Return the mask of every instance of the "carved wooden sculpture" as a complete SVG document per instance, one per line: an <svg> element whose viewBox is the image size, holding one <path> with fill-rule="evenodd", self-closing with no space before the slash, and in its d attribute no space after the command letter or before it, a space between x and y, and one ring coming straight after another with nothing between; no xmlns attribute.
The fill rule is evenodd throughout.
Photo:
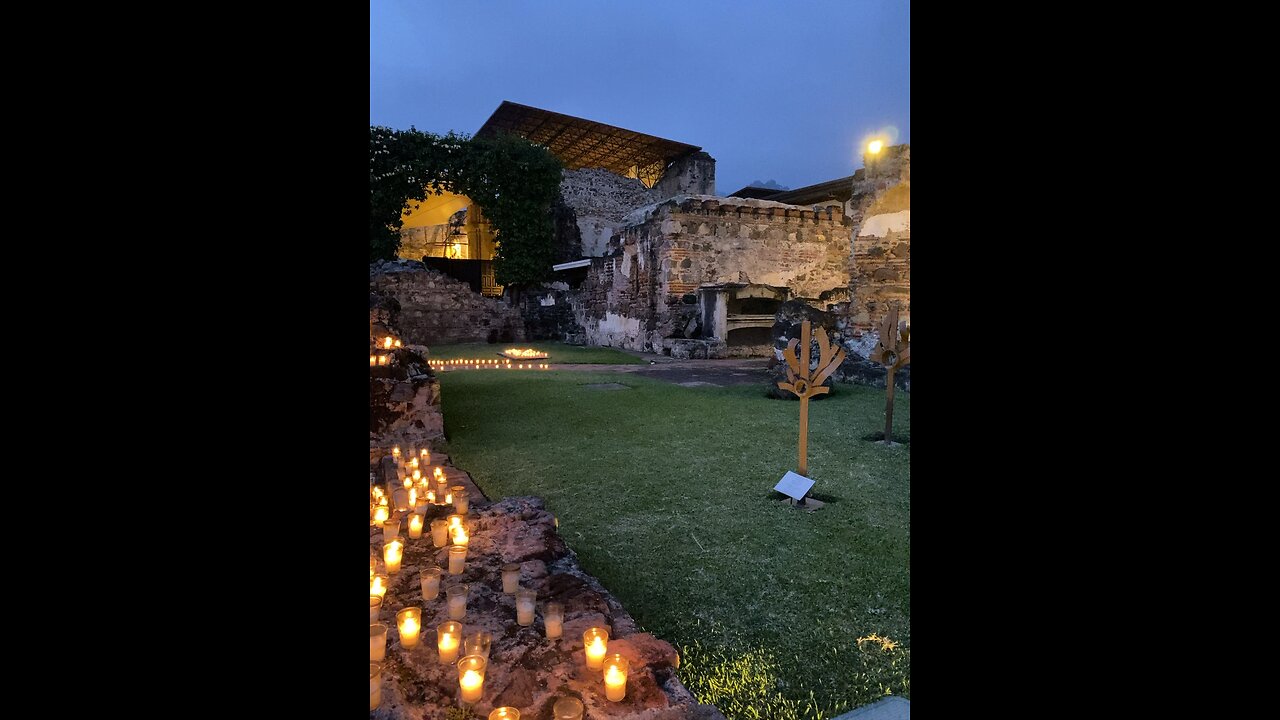
<svg viewBox="0 0 1280 720"><path fill-rule="evenodd" d="M830 388L823 386L824 382L844 360L846 353L844 349L830 347L825 329L819 327L817 337L820 349L819 360L816 369L810 370L811 346L811 325L809 319L802 322L800 339L792 338L783 354L787 364L787 382L778 382L778 388L794 393L800 400L799 461L798 474L807 476L808 401L810 397L828 393Z"/></svg>
<svg viewBox="0 0 1280 720"><path fill-rule="evenodd" d="M878 344L870 355L870 359L885 366L887 371L886 382L886 403L884 441L888 445L892 440L892 426L894 395L894 374L896 370L910 362L909 326L905 321L898 323L899 304L895 303L881 324Z"/></svg>

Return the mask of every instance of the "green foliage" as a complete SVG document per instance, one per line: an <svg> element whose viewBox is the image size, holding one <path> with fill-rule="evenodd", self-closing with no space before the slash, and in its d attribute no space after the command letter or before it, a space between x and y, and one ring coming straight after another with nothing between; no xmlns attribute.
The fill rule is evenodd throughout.
<svg viewBox="0 0 1280 720"><path fill-rule="evenodd" d="M672 643L681 653L680 679L701 701L716 704L730 719L813 720L830 718L890 694L910 698L910 446L888 448L860 439L883 426L884 390L851 385L810 408L809 468L828 504L816 513L798 511L776 500L769 490L796 461L798 404L765 398L762 383L732 387L683 387L637 374L556 370L534 373L473 371L440 374L449 454L490 497L538 494L559 520L559 530L585 568L615 594L643 628ZM910 394L898 395L895 419L904 434L910 430ZM601 391L584 384L623 382L630 390Z"/></svg>
<svg viewBox="0 0 1280 720"><path fill-rule="evenodd" d="M474 715L470 707L451 707L446 712L446 720L474 720L479 717Z"/></svg>
<svg viewBox="0 0 1280 720"><path fill-rule="evenodd" d="M499 284L521 286L545 280L555 259L551 205L558 195L562 165L550 152L519 137L504 135L492 138L472 138L451 133L442 137L411 128L406 131L370 126L370 261L394 258L399 248L403 213L412 201L422 201L428 193L449 191L466 196L479 205L495 231L498 246L494 277Z"/></svg>

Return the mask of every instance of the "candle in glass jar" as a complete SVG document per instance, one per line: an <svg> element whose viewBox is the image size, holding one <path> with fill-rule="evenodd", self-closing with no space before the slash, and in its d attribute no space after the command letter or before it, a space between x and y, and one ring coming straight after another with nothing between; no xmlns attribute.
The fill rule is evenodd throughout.
<svg viewBox="0 0 1280 720"><path fill-rule="evenodd" d="M421 626L421 607L407 607L396 614L401 646L405 648L415 647L419 642Z"/></svg>
<svg viewBox="0 0 1280 720"><path fill-rule="evenodd" d="M370 595L370 624L377 622L383 601L382 596Z"/></svg>
<svg viewBox="0 0 1280 720"><path fill-rule="evenodd" d="M512 563L502 566L502 576L503 592L506 594L514 594L519 588L520 571L521 567L519 564Z"/></svg>
<svg viewBox="0 0 1280 720"><path fill-rule="evenodd" d="M388 506L384 504L380 504L375 507L374 512L374 525L379 526L384 526L385 521L389 518L389 513Z"/></svg>
<svg viewBox="0 0 1280 720"><path fill-rule="evenodd" d="M400 518L398 515L393 517L389 517L383 524L383 535L384 543L395 539L399 536Z"/></svg>
<svg viewBox="0 0 1280 720"><path fill-rule="evenodd" d="M492 640L492 634L488 632L480 631L467 636L464 642L463 649L464 655L476 655L488 659L490 652Z"/></svg>
<svg viewBox="0 0 1280 720"><path fill-rule="evenodd" d="M438 503L442 505L446 504L446 498L449 493L446 480L442 477L438 477L436 480L436 485L435 492Z"/></svg>
<svg viewBox="0 0 1280 720"><path fill-rule="evenodd" d="M406 488L401 487L396 489L393 494L393 500L396 511L405 511L409 509L408 492Z"/></svg>
<svg viewBox="0 0 1280 720"><path fill-rule="evenodd" d="M426 600L433 600L438 597L440 584L441 574L440 568L434 566L420 569L420 581L423 599Z"/></svg>
<svg viewBox="0 0 1280 720"><path fill-rule="evenodd" d="M380 705L381 693L381 663L370 662L370 711L375 710Z"/></svg>
<svg viewBox="0 0 1280 720"><path fill-rule="evenodd" d="M452 503L457 513L464 515L468 512L469 506L469 496L465 486L453 486L451 489Z"/></svg>
<svg viewBox="0 0 1280 720"><path fill-rule="evenodd" d="M403 553L403 543L398 537L384 545L384 561L387 573L392 574L399 572Z"/></svg>
<svg viewBox="0 0 1280 720"><path fill-rule="evenodd" d="M448 523L444 520L433 520L431 523L432 542L435 547L444 547L447 541Z"/></svg>
<svg viewBox="0 0 1280 720"><path fill-rule="evenodd" d="M505 706L494 709L488 716L488 720L520 720L521 716L519 709L509 706Z"/></svg>
<svg viewBox="0 0 1280 720"><path fill-rule="evenodd" d="M529 626L533 624L534 620L536 596L536 591L531 589L520 589L515 593L516 599L517 624L521 626Z"/></svg>
<svg viewBox="0 0 1280 720"><path fill-rule="evenodd" d="M423 522L423 516L415 512L409 516L408 533L410 539L418 539L422 536Z"/></svg>
<svg viewBox="0 0 1280 720"><path fill-rule="evenodd" d="M448 567L449 574L454 575L461 574L464 570L467 551L466 546L458 545L450 546L448 553L449 561Z"/></svg>
<svg viewBox="0 0 1280 720"><path fill-rule="evenodd" d="M392 346L392 337L388 336L384 338L384 348L389 350Z"/></svg>
<svg viewBox="0 0 1280 720"><path fill-rule="evenodd" d="M417 489L414 487L408 487L408 499L407 506L410 511L414 510L417 503Z"/></svg>
<svg viewBox="0 0 1280 720"><path fill-rule="evenodd" d="M584 647L587 669L600 670L607 650L608 631L603 628L593 627L583 633Z"/></svg>
<svg viewBox="0 0 1280 720"><path fill-rule="evenodd" d="M447 602L448 608L448 617L452 620L463 620L466 614L469 586L466 584L457 584L446 589Z"/></svg>
<svg viewBox="0 0 1280 720"><path fill-rule="evenodd" d="M392 450L392 457L398 460L401 458L401 451L399 446L395 445Z"/></svg>
<svg viewBox="0 0 1280 720"><path fill-rule="evenodd" d="M465 703L476 703L481 699L483 691L484 675L487 662L485 658L477 656L467 656L458 661L459 684L461 689L461 700Z"/></svg>
<svg viewBox="0 0 1280 720"><path fill-rule="evenodd" d="M625 696L629 662L619 654L613 654L603 661L606 698L612 702L620 702Z"/></svg>
<svg viewBox="0 0 1280 720"><path fill-rule="evenodd" d="M454 546L465 547L469 546L469 536L464 525L453 529L453 536L452 538Z"/></svg>
<svg viewBox="0 0 1280 720"><path fill-rule="evenodd" d="M384 660L388 627L380 623L375 623L370 625L370 661L381 662Z"/></svg>
<svg viewBox="0 0 1280 720"><path fill-rule="evenodd" d="M388 587L387 575L383 574L377 574L372 578L370 586L370 595L380 598L384 598Z"/></svg>
<svg viewBox="0 0 1280 720"><path fill-rule="evenodd" d="M377 359L376 356L371 355L369 359L370 361L370 365L375 367Z"/></svg>
<svg viewBox="0 0 1280 720"><path fill-rule="evenodd" d="M562 636L563 626L563 605L558 602L549 602L544 608L544 622L547 639L555 639Z"/></svg>
<svg viewBox="0 0 1280 720"><path fill-rule="evenodd" d="M584 708L583 704L580 700L570 697L565 697L557 700L554 705L553 710L553 715L555 720L582 720Z"/></svg>
<svg viewBox="0 0 1280 720"><path fill-rule="evenodd" d="M412 472L412 475L408 479L415 482L422 478L420 470L415 468Z"/></svg>
<svg viewBox="0 0 1280 720"><path fill-rule="evenodd" d="M439 662L443 664L452 664L456 662L462 635L462 625L458 622L450 621L441 624L437 627Z"/></svg>

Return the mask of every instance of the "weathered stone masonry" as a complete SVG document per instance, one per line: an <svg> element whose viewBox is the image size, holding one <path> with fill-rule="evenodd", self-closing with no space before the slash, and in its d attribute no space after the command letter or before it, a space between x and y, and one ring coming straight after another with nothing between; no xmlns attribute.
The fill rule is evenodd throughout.
<svg viewBox="0 0 1280 720"><path fill-rule="evenodd" d="M901 302L901 317L910 315L910 145L886 147L881 158L865 158L866 167L855 175L853 183L852 213L853 237L850 269L853 298L846 312L849 321L859 329L870 330L876 327L894 302Z"/></svg>
<svg viewBox="0 0 1280 720"><path fill-rule="evenodd" d="M401 307L395 322L406 343L430 346L463 342L511 342L524 340L524 323L518 311L500 299L484 297L473 291L467 283L450 278L415 261L397 260L371 264L369 278L371 291L395 299Z"/></svg>
<svg viewBox="0 0 1280 720"><path fill-rule="evenodd" d="M755 200L698 195L676 198L634 211L610 246L610 256L594 261L575 304L575 316L586 331L587 343L662 353L666 347L665 339L704 334L697 331L699 313L696 294L700 286L727 283L760 284L789 289L794 296L817 299L832 290L848 292L849 232L838 204L818 209Z"/></svg>

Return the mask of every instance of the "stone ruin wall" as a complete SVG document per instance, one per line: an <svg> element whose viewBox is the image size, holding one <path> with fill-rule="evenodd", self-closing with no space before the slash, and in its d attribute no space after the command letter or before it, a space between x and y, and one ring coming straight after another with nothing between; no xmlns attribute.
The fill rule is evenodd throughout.
<svg viewBox="0 0 1280 720"><path fill-rule="evenodd" d="M715 160L705 152L698 152L674 162L654 188L648 190L638 179L621 176L604 169L590 168L563 171L560 191L565 204L574 211L581 238L581 257L599 257L607 254L611 242L623 226L623 219L637 208L659 202L681 194L694 195L709 195L715 192Z"/></svg>
<svg viewBox="0 0 1280 720"><path fill-rule="evenodd" d="M851 204L854 208L850 218L853 226L850 266L852 300L843 313L854 327L865 331L875 329L896 300L901 303L900 318L910 314L910 145L886 147L883 157L873 160L866 158L866 168L855 175Z"/></svg>
<svg viewBox="0 0 1280 720"><path fill-rule="evenodd" d="M453 279L416 261L399 260L374 263L370 267L369 281L371 291L394 299L399 305L397 324L405 343L429 346L468 342L516 342L525 340L524 322L518 311L499 298L487 298L472 290L466 282Z"/></svg>
<svg viewBox="0 0 1280 720"><path fill-rule="evenodd" d="M610 256L594 261L578 296L573 299L576 319L585 329L587 343L660 353L668 349L665 339L697 335L697 290L700 285L739 282L789 287L794 296L816 299L848 294L849 232L839 204L818 210L758 200L697 196L674 199L635 211L610 247Z"/></svg>

